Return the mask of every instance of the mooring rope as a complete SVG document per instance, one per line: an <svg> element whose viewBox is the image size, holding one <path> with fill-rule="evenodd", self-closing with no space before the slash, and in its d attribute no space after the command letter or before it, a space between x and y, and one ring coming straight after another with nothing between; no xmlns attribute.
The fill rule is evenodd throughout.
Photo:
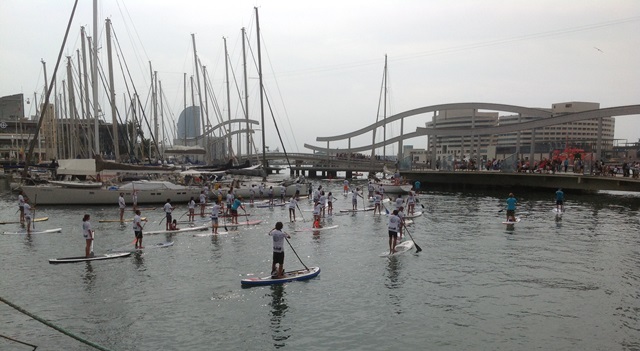
<svg viewBox="0 0 640 351"><path fill-rule="evenodd" d="M0 301L15 309L20 312L60 332L83 343L99 350L106 351L112 351L112 350L82 338L70 332L47 321L35 315L12 303L1 297L0 296Z"/></svg>

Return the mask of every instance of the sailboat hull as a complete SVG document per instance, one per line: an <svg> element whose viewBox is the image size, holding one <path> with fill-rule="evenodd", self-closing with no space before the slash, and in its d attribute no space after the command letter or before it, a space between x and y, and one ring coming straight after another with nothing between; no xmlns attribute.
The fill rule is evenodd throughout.
<svg viewBox="0 0 640 351"><path fill-rule="evenodd" d="M54 186L23 186L22 189L29 199L37 199L37 205L117 205L119 194L122 192L127 201L131 201L133 193L133 189L128 189L118 188L111 190L107 188L93 189L69 188ZM185 203L189 201L191 197L198 198L200 194L201 188L176 186L172 188L160 187L153 189L145 189L141 187L136 187L138 200L138 204L154 204L165 203L170 197L172 204L181 203Z"/></svg>

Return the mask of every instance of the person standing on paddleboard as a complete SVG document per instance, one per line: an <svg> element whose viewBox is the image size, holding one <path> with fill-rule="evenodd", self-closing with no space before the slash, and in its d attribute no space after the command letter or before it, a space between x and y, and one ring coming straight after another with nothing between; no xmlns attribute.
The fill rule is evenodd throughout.
<svg viewBox="0 0 640 351"><path fill-rule="evenodd" d="M143 249L142 243L143 239L143 227L141 224L142 219L141 218L141 211L136 209L135 214L133 221L133 227L135 239L135 249ZM145 217L144 221L147 222L147 220Z"/></svg>
<svg viewBox="0 0 640 351"><path fill-rule="evenodd" d="M191 197L188 203L188 220L189 222L193 222L195 219L195 202L194 197Z"/></svg>
<svg viewBox="0 0 640 351"><path fill-rule="evenodd" d="M274 229L273 229L268 233L273 239L273 252L271 272L272 278L280 278L284 277L284 244L285 238L291 238L289 234L282 232L283 224L282 222L277 222ZM276 271L276 265L280 265L279 266Z"/></svg>
<svg viewBox="0 0 640 351"><path fill-rule="evenodd" d="M327 198L327 211L328 215L332 215L333 207L333 197L332 192L329 192Z"/></svg>
<svg viewBox="0 0 640 351"><path fill-rule="evenodd" d="M556 196L556 208L557 212L564 212L564 204L563 206L564 200L564 193L560 187L556 192L555 194Z"/></svg>
<svg viewBox="0 0 640 351"><path fill-rule="evenodd" d="M24 223L25 220L24 215L24 206L25 200L23 191L20 191L19 195L18 196L18 203L20 215L19 221L21 222L19 223Z"/></svg>
<svg viewBox="0 0 640 351"><path fill-rule="evenodd" d="M118 200L119 207L120 213L120 221L121 223L125 220L123 218L126 205L124 197L124 193L120 193Z"/></svg>
<svg viewBox="0 0 640 351"><path fill-rule="evenodd" d="M357 209L357 205L358 199L357 201L358 195L358 191L357 193L358 188L354 188L352 191L352 208L355 212Z"/></svg>
<svg viewBox="0 0 640 351"><path fill-rule="evenodd" d="M293 196L292 196L289 203L289 210L290 222L295 222L296 218L296 214L295 213L297 205L297 197L296 199L297 194Z"/></svg>
<svg viewBox="0 0 640 351"><path fill-rule="evenodd" d="M390 254L396 253L395 247L397 243L398 233L399 226L401 225L401 220L398 214L398 210L394 210L392 214L389 216L388 229Z"/></svg>
<svg viewBox="0 0 640 351"><path fill-rule="evenodd" d="M407 201L407 210L408 214L413 215L415 211L415 201L416 203L415 195L414 191L410 191L406 201Z"/></svg>
<svg viewBox="0 0 640 351"><path fill-rule="evenodd" d="M207 196L204 190L200 192L201 193L199 197L200 212L200 216L203 217L205 216L204 211L205 211Z"/></svg>
<svg viewBox="0 0 640 351"><path fill-rule="evenodd" d="M24 212L24 218L26 222L27 235L31 233L31 224L32 220L31 207L29 204L29 199L25 197L23 206Z"/></svg>
<svg viewBox="0 0 640 351"><path fill-rule="evenodd" d="M212 233L217 234L218 226L218 218L220 210L220 205L218 200L214 200L214 203L211 210L211 214L210 216L212 223Z"/></svg>
<svg viewBox="0 0 640 351"><path fill-rule="evenodd" d="M374 215L376 214L376 210L381 216L381 203L382 199L380 193L376 191L374 197L373 196L374 204L374 209L373 213Z"/></svg>
<svg viewBox="0 0 640 351"><path fill-rule="evenodd" d="M238 208L242 208L244 211L244 207L242 204L242 198L243 197L239 196L234 201L231 206L231 209L232 223L237 224L238 224Z"/></svg>
<svg viewBox="0 0 640 351"><path fill-rule="evenodd" d="M85 257L87 258L91 257L91 245L94 238L94 232L92 229L90 221L90 215L86 213L83 217L82 222L82 232L86 243L85 252Z"/></svg>
<svg viewBox="0 0 640 351"><path fill-rule="evenodd" d="M507 221L516 222L515 213L517 202L516 198L515 198L513 193L509 193L509 197L506 201L507 205L507 209L506 213Z"/></svg>
<svg viewBox="0 0 640 351"><path fill-rule="evenodd" d="M349 181L345 179L343 182L343 193L344 195L348 195L349 189Z"/></svg>
<svg viewBox="0 0 640 351"><path fill-rule="evenodd" d="M171 199L169 198L168 197L167 201L163 207L163 209L166 215L166 230L169 230L170 228L170 223L172 223L172 212L174 209L174 208L171 204Z"/></svg>

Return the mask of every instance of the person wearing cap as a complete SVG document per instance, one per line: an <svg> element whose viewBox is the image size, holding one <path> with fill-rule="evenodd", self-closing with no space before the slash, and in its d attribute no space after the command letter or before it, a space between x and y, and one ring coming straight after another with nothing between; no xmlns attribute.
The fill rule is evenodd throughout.
<svg viewBox="0 0 640 351"><path fill-rule="evenodd" d="M515 211L517 203L517 201L513 193L510 193L508 199L506 200L507 206L506 217L507 215L507 221L515 222L516 220L515 215Z"/></svg>
<svg viewBox="0 0 640 351"><path fill-rule="evenodd" d="M556 191L555 196L556 194L556 208L558 212L564 212L564 193L562 190L562 188L560 188Z"/></svg>
<svg viewBox="0 0 640 351"><path fill-rule="evenodd" d="M238 208L242 208L244 211L244 207L242 204L242 196L238 196L233 202L231 206L231 209L232 223L237 224L238 224Z"/></svg>

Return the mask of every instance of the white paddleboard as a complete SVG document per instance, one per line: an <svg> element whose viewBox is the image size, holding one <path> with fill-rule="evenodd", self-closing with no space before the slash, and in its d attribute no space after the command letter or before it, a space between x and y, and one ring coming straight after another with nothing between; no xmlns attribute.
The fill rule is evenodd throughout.
<svg viewBox="0 0 640 351"><path fill-rule="evenodd" d="M356 212L369 211L373 211L374 209L374 207L368 207L366 208L362 208L354 210L352 209L345 209L338 211L342 213Z"/></svg>
<svg viewBox="0 0 640 351"><path fill-rule="evenodd" d="M399 255L407 252L413 248L415 243L411 240L407 240L397 244L395 248L396 252L392 254L390 254L388 250L380 254L380 257L387 257Z"/></svg>
<svg viewBox="0 0 640 351"><path fill-rule="evenodd" d="M57 233L62 231L62 228L53 228L55 229L39 230L32 230L30 234L42 234L53 233ZM28 231L24 230L19 231L21 232L3 232L4 235L26 235Z"/></svg>
<svg viewBox="0 0 640 351"><path fill-rule="evenodd" d="M211 227L207 225L201 225L203 226L198 226L181 228L176 230L162 230L143 232L144 235L167 234L170 233L179 233L196 231L205 230Z"/></svg>
<svg viewBox="0 0 640 351"><path fill-rule="evenodd" d="M212 232L206 233L201 233L193 234L193 237L203 237L216 236L229 234L228 232L224 231L220 231L216 233L210 233Z"/></svg>
<svg viewBox="0 0 640 351"><path fill-rule="evenodd" d="M415 218L420 216L424 213L421 211L417 211L412 214L407 214L403 217L408 218Z"/></svg>
<svg viewBox="0 0 640 351"><path fill-rule="evenodd" d="M147 249L158 248L164 248L169 247L174 245L174 242L172 241L168 242L163 242L145 246L141 249L134 249L134 251L142 251Z"/></svg>
<svg viewBox="0 0 640 351"><path fill-rule="evenodd" d="M521 220L522 219L518 217L517 216L515 221L503 221L502 224L509 225L513 225L520 222Z"/></svg>
<svg viewBox="0 0 640 351"><path fill-rule="evenodd" d="M92 257L86 257L82 256L78 257L71 257L63 258L49 259L49 264L72 263L102 260L112 259L119 258L127 257L131 255L131 252L120 252L118 253L109 253L101 255L97 255Z"/></svg>
<svg viewBox="0 0 640 351"><path fill-rule="evenodd" d="M554 208L553 207L552 212L559 215L562 215L566 210L564 211L558 210L558 208Z"/></svg>
<svg viewBox="0 0 640 351"><path fill-rule="evenodd" d="M329 226L318 228L304 228L295 230L295 232L315 232L329 230L334 229L339 227L339 225L331 225L333 226Z"/></svg>

